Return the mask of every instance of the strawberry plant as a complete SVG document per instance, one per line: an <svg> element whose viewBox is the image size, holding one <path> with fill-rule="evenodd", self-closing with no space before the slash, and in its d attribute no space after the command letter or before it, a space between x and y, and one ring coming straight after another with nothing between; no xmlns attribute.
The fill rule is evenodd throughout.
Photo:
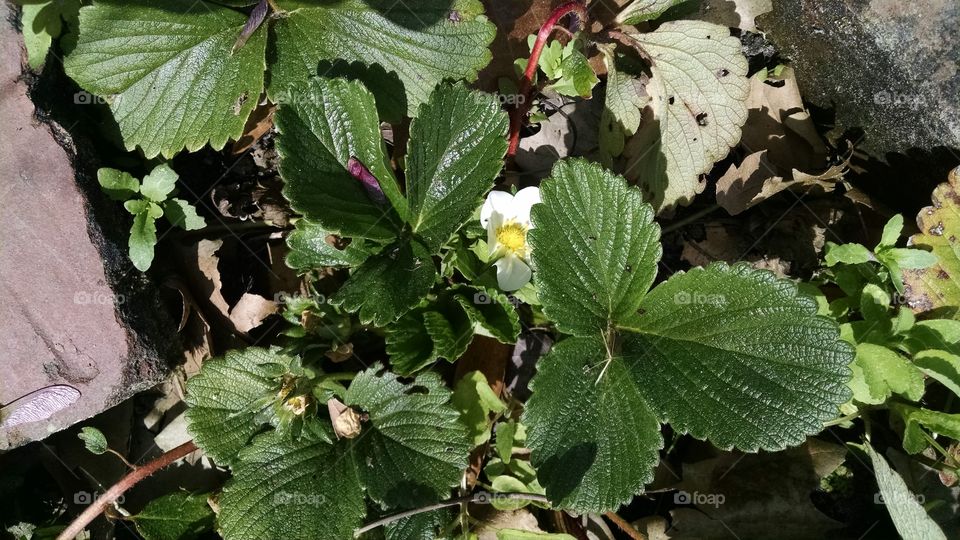
<svg viewBox="0 0 960 540"><path fill-rule="evenodd" d="M603 515L634 538L638 533L618 513L635 499L683 487L656 485L655 470L686 443L711 452L771 453L805 444L822 430L868 426L849 451L866 453L884 497L910 493L882 455L870 428L890 419L895 442L913 457L938 453L938 472L956 474L960 420L941 394L960 395L959 335L951 286L954 181L941 187L910 245L899 244L904 219L890 219L876 244L814 241L808 283L784 261L740 262L794 207L773 219L753 207L773 195L813 196L800 178L760 178L749 200L751 248L736 256L701 258L716 231L700 221L721 206L685 210L725 166L747 169L746 151L728 156L748 121L748 94L775 87L749 75L744 36L716 23L682 19L673 8L683 0L632 0L598 21L584 1L537 8L546 17L534 35L519 20L504 40L530 56L492 59L497 29L479 0L400 2L373 0L102 0L65 2L38 0L23 15L35 22L27 61L36 67L49 50L65 52L64 73L108 107L127 153L110 164L164 158L186 177L223 172L197 199L212 198L200 211L220 222L213 226L175 192L178 174L165 163L141 179L109 167L97 172L102 193L133 214L128 256L144 272L154 260L159 217L184 230L203 230L176 247L203 294L164 276L184 300L180 326L186 336L192 310L217 309L218 317L199 317L203 344L183 372L185 439L152 462L135 466L61 534L71 539L143 477L198 449L226 473L213 487L158 496L135 512L119 512L144 538L193 538L212 530L228 540L275 538L469 538L480 529L475 508L583 517L569 532L586 536L586 522ZM518 167L522 138L555 118L557 103L594 110L589 149L563 148L539 172ZM841 179L848 160L809 181L825 191L854 189ZM102 432L86 427L80 437L93 453L123 455ZM920 505L903 505L890 512L913 519L924 514ZM505 527L497 538L549 538ZM209 331L219 318L231 326Z"/></svg>

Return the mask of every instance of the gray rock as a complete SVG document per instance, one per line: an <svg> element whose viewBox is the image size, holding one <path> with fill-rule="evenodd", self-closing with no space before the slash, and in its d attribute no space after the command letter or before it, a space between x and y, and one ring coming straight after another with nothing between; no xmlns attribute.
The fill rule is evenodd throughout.
<svg viewBox="0 0 960 540"><path fill-rule="evenodd" d="M0 279L0 431L0 450L37 440L98 413L161 380L180 350L175 327L161 305L155 288L130 265L117 233L122 230L115 209L106 204L88 170L73 171L77 157L70 135L55 124L38 120L22 76L26 61L21 38L14 25L14 8L6 2L0 3L0 138Z"/></svg>
<svg viewBox="0 0 960 540"><path fill-rule="evenodd" d="M897 0L785 0L775 3L772 13L760 17L761 23L785 56L795 62L805 98L824 108L836 106L838 119L846 127L860 127L866 132L865 147L882 152L903 150L910 147L960 146L960 4L954 0L927 0L912 2Z"/></svg>
<svg viewBox="0 0 960 540"><path fill-rule="evenodd" d="M924 0L912 2L897 0L782 0L774 3L773 11L758 18L757 24L795 66L803 96L819 108L835 110L837 131L853 138L857 147L891 169L883 172L894 182L907 183L916 188L918 179L931 186L944 181L946 173L960 162L960 59L960 4L955 0Z"/></svg>

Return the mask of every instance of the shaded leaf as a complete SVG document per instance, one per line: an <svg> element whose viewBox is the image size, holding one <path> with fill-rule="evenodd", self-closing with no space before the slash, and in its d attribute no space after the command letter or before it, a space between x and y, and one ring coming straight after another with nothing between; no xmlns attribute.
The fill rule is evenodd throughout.
<svg viewBox="0 0 960 540"><path fill-rule="evenodd" d="M688 203L705 187L700 178L738 142L747 116L746 100L748 95L747 62L741 51L740 40L730 36L728 28L698 21L671 21L663 24L653 32L628 35L653 58L652 76L646 90L652 98L652 118L642 123L637 135L628 145L630 179L635 178L655 208L659 210Z"/></svg>

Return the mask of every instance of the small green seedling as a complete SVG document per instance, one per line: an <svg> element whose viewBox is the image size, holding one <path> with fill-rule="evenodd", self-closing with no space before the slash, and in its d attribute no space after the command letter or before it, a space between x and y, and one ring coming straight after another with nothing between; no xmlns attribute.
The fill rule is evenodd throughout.
<svg viewBox="0 0 960 540"><path fill-rule="evenodd" d="M152 263L157 237L156 220L164 216L169 223L185 230L198 230L206 225L204 219L197 215L195 208L183 199L171 197L175 192L175 186L178 175L165 163L154 168L141 182L128 173L110 168L101 168L98 172L98 180L105 193L113 200L124 202L124 206L134 217L129 239L129 256L135 267L142 271L148 270Z"/></svg>

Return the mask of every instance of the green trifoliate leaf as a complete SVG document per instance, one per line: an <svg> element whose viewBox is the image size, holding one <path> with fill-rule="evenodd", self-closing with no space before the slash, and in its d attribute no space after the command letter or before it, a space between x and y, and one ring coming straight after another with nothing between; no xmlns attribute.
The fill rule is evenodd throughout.
<svg viewBox="0 0 960 540"><path fill-rule="evenodd" d="M638 201L640 195L620 178L590 164L574 161L561 163L541 186L543 204L533 207L534 228L530 235L544 310L562 328L581 337L567 339L539 363L523 421L530 429L529 443L541 483L554 504L580 511L608 511L642 489L652 472L660 442L656 419L671 422L676 430L709 440L722 447L774 450L801 443L807 435L818 432L850 396L846 385L853 348L839 340L837 324L817 315L817 302L798 291L796 284L742 264L732 267L720 264L676 274L644 296L652 280L658 256L658 230L650 221L652 209Z"/></svg>
<svg viewBox="0 0 960 540"><path fill-rule="evenodd" d="M560 67L564 57L565 46L558 40L553 40L542 48L538 64L539 69L542 70L548 79L558 79L562 74ZM536 34L528 36L528 47L531 51L536 40Z"/></svg>
<svg viewBox="0 0 960 540"><path fill-rule="evenodd" d="M621 10L616 19L618 23L632 25L657 18L670 8L687 0L634 0Z"/></svg>
<svg viewBox="0 0 960 540"><path fill-rule="evenodd" d="M911 538L935 540L946 540L944 533L925 511L917 496L910 492L900 475L887 464L886 460L867 444L865 449L871 460L883 503L886 507L897 530L902 538Z"/></svg>
<svg viewBox="0 0 960 540"><path fill-rule="evenodd" d="M399 231L399 220L394 205L403 216L405 205L386 159L373 97L360 83L339 79L318 78L296 87L297 100L281 105L276 114L276 125L280 133L277 144L280 157L280 171L285 182L284 194L290 202L293 209L332 232L343 236L387 240L395 238ZM384 194L393 204L379 204L348 171L347 164L351 157L358 158L377 179Z"/></svg>
<svg viewBox="0 0 960 540"><path fill-rule="evenodd" d="M147 199L157 203L163 202L175 188L178 175L168 164L161 164L153 169L148 175L143 178L140 188L140 193Z"/></svg>
<svg viewBox="0 0 960 540"><path fill-rule="evenodd" d="M939 259L934 265L927 268L904 271L907 302L915 312L932 312L940 317L960 320L960 254L960 190L960 167L950 172L947 182L938 186L932 194L933 205L922 209L916 218L920 233L910 238L909 245L917 248L928 249Z"/></svg>
<svg viewBox="0 0 960 540"><path fill-rule="evenodd" d="M528 426L528 444L533 451L531 459L549 499L557 506L583 512L601 512L616 508L644 489L644 485L653 479L653 468L659 460L659 450L663 444L658 421L641 392L638 384L657 384L653 381L637 381L630 372L630 363L621 358L610 360L601 337L569 338L558 343L550 353L538 362L538 372L532 383L533 396L528 400L522 422ZM606 368L603 378L598 376Z"/></svg>
<svg viewBox="0 0 960 540"><path fill-rule="evenodd" d="M446 496L450 488L458 484L467 464L467 457L471 448L465 427L458 422L458 413L450 403L451 393L435 374L429 373L416 378L412 384L402 384L393 373L376 374L376 367L358 374L349 387L344 401L348 406L365 411L370 421L363 426L364 433L352 441L352 450L368 496L384 507L409 506L434 501Z"/></svg>
<svg viewBox="0 0 960 540"><path fill-rule="evenodd" d="M472 447L479 446L490 439L490 420L488 416L492 413L498 414L506 411L506 406L493 391L483 373L479 371L472 371L459 380L453 393L452 404L460 412L460 422L468 427L468 434L472 442Z"/></svg>
<svg viewBox="0 0 960 540"><path fill-rule="evenodd" d="M157 498L149 502L140 513L131 518L140 534L147 540L193 540L213 529L215 515L208 503L206 494L192 494L179 492Z"/></svg>
<svg viewBox="0 0 960 540"><path fill-rule="evenodd" d="M371 252L362 239L355 239L348 245L340 249L329 243L327 239L332 233L320 225L305 219L299 219L296 224L296 229L287 238L287 244L290 249L285 262L292 268L299 270L308 270L323 267L338 267L359 266L370 256Z"/></svg>
<svg viewBox="0 0 960 540"><path fill-rule="evenodd" d="M206 226L205 220L197 214L196 209L189 203L183 199L175 198L166 200L162 205L162 208L167 221L173 225L186 230L199 230Z"/></svg>
<svg viewBox="0 0 960 540"><path fill-rule="evenodd" d="M86 449L92 453L99 455L106 453L109 449L109 446L105 436L100 430L92 427L83 427L78 435L78 438L83 441Z"/></svg>
<svg viewBox="0 0 960 540"><path fill-rule="evenodd" d="M186 401L190 407L186 412L189 430L196 444L219 464L231 465L235 462L237 454L261 428L256 419L259 414L280 389L278 378L290 362L290 358L261 348L249 348L242 350L228 351L225 356L209 360L204 363L200 373L188 380Z"/></svg>
<svg viewBox="0 0 960 540"><path fill-rule="evenodd" d="M339 305L351 312L358 312L361 322L384 326L395 321L402 315L418 304L430 289L437 275L436 267L429 252L419 242L401 241L384 247L381 252L370 257L353 272L350 278L330 300L335 305Z"/></svg>
<svg viewBox="0 0 960 540"><path fill-rule="evenodd" d="M846 382L850 376L848 366L853 359L852 347L840 340L836 322L816 315L816 301L798 291L795 283L745 265L716 264L676 274L652 290L643 300L639 314L629 325L639 333L624 333L623 356L632 360L634 376L646 383L641 387L652 408L678 431L687 432L722 448L735 447L748 451L777 450L802 443L807 436L821 431L823 422L835 417L838 406L851 397Z"/></svg>
<svg viewBox="0 0 960 540"><path fill-rule="evenodd" d="M746 100L749 89L746 58L742 54L740 40L729 35L729 29L715 24L697 21L671 21L663 24L653 32L628 35L653 58L652 76L646 92L652 97L653 117L643 124L629 146L629 177L637 179L644 192L658 210L688 203L706 186L699 176L710 170L740 140L741 129L747 118Z"/></svg>
<svg viewBox="0 0 960 540"><path fill-rule="evenodd" d="M506 136L508 125L508 118L492 95L468 90L463 84L449 85L443 84L432 93L428 102L420 107L419 116L411 125L409 151L407 158L407 194L410 210L410 221L413 231L421 237L429 250L436 253L467 220L480 204L483 195L493 187L494 180L502 167L502 160L507 148Z"/></svg>
<svg viewBox="0 0 960 540"><path fill-rule="evenodd" d="M406 96L407 113L415 117L418 106L425 101L438 83L445 79L464 79L472 81L492 56L487 48L495 36L495 27L483 14L483 5L477 0L423 0L402 5L386 0L350 0L334 3L298 0L291 0L280 4L287 12L276 21L276 60L271 69L271 96L286 91L288 87L316 74L319 61L340 59L349 62L378 63L389 73L396 73L402 84L390 90Z"/></svg>
<svg viewBox="0 0 960 540"><path fill-rule="evenodd" d="M856 264L865 263L874 260L874 256L865 246L855 243L839 245L828 241L825 248L825 261L828 266L834 266L839 263L848 264Z"/></svg>
<svg viewBox="0 0 960 540"><path fill-rule="evenodd" d="M251 446L243 450L232 468L233 475L224 488L220 501L219 526L224 537L237 540L258 540L272 538L339 540L352 537L353 530L360 525L366 511L357 465L346 453L346 442L331 444L330 435L317 419L305 421L303 435L294 441L273 431L257 436Z"/></svg>
<svg viewBox="0 0 960 540"><path fill-rule="evenodd" d="M856 360L852 366L853 378L850 384L855 400L867 404L882 404L894 394L900 395L912 401L920 400L924 392L923 374L908 360L894 351L883 346L869 343L859 343L856 348Z"/></svg>
<svg viewBox="0 0 960 540"><path fill-rule="evenodd" d="M581 335L594 335L607 329L610 321L624 319L636 312L641 300L653 281L660 256L659 226L653 223L653 212L636 189L629 188L621 177L585 160L572 159L557 162L550 177L541 184L542 204L534 205L532 212L533 229L528 234L541 300L545 313L564 332Z"/></svg>
<svg viewBox="0 0 960 540"><path fill-rule="evenodd" d="M928 438L924 436L923 428L935 433L948 437L955 440L960 440L960 414L951 414L914 407L900 403L891 403L891 410L899 415L903 420L905 425L903 443L903 447L911 454L916 454L926 449L930 444Z"/></svg>
<svg viewBox="0 0 960 540"><path fill-rule="evenodd" d="M149 206L135 214L128 241L129 256L136 269L146 272L151 266L154 255L154 249L157 242L156 229L156 211L152 210L155 206L158 210L158 205L145 201L136 202L146 202Z"/></svg>
<svg viewBox="0 0 960 540"><path fill-rule="evenodd" d="M147 157L162 155L171 157L183 148L194 152L209 142L216 149L222 148L228 140L239 137L249 114L257 104L264 84L266 29L262 28L253 34L242 49L235 52L231 50L247 19L246 14L203 0L167 0L161 4L148 0L101 0L92 6L81 9L79 41L65 61L65 70L82 88L98 96L107 97L128 149L142 148Z"/></svg>
<svg viewBox="0 0 960 540"><path fill-rule="evenodd" d="M126 201L139 192L140 186L140 182L129 173L109 168L102 168L98 170L98 181L104 191L112 200L119 201Z"/></svg>

